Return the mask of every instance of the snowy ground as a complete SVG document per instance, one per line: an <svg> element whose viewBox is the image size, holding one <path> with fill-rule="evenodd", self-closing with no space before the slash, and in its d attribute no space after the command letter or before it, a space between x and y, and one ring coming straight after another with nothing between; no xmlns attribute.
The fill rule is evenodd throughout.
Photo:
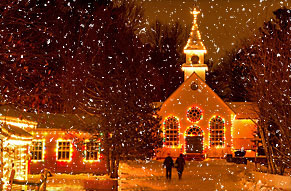
<svg viewBox="0 0 291 191"><path fill-rule="evenodd" d="M253 177L254 167L252 164L248 163L248 165L228 163L224 160L216 160L208 159L204 161L187 161L182 180L178 180L177 170L173 168L171 180L166 180L165 175L165 170L162 166L162 161L129 161L125 163L121 163L120 170L120 180L113 180L105 176L95 176L84 174L75 175L61 174L55 174L51 177L48 178L47 187L47 191L117 191L117 181L118 183L118 191L189 191L193 190L198 191L212 191L219 190L236 191L240 190L265 191L271 190L278 191L283 189L275 188L267 185L258 180ZM287 181L287 185L291 185ZM291 178L290 177L286 176L285 178Z"/></svg>
<svg viewBox="0 0 291 191"><path fill-rule="evenodd" d="M150 161L146 163L137 161L124 163L122 164L120 169L121 175L121 179L119 183L120 190L145 191L152 191L165 190L169 191L188 190L194 190L196 191L201 190L205 191L209 190L242 190L241 176L246 170L244 165L239 166L235 164L230 163L226 163L225 160L207 160L203 161L196 161L186 162L186 166L183 175L182 180L178 180L178 177L176 169L173 169L172 174L172 180L166 180L165 175L165 169L162 168L162 161Z"/></svg>
<svg viewBox="0 0 291 191"><path fill-rule="evenodd" d="M48 177L47 182L47 191L116 191L118 190L113 188L117 188L117 180L113 180L106 176L95 176L88 174L80 174L76 175L64 174L53 174L53 176L52 177ZM30 175L30 179L35 179L39 178L39 175ZM31 188L32 191L35 188Z"/></svg>
<svg viewBox="0 0 291 191"><path fill-rule="evenodd" d="M273 190L278 191L283 189L275 188L262 183L260 180L256 181L252 174L254 171L254 165L249 163L248 165L228 163L224 160L214 160L208 159L204 161L194 161L186 162L186 167L183 174L182 180L179 180L176 169L173 169L172 174L172 180L168 181L165 177L165 169L162 168L162 161L150 161L146 162L142 161L133 161L121 164L120 171L119 190L124 191L189 191L193 190L198 191L213 191L217 190L232 191L245 190L262 191Z"/></svg>

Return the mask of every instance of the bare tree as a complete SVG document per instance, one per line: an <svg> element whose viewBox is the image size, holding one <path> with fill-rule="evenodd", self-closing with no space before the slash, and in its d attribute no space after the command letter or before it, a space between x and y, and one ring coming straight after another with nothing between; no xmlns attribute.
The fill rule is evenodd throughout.
<svg viewBox="0 0 291 191"><path fill-rule="evenodd" d="M1 96L1 104L7 104L26 105L34 109L39 109L39 107L46 107L50 101L55 88L53 75L58 67L57 60L57 53L54 48L54 44L51 40L53 36L52 32L48 26L49 18L47 18L48 23L43 22L43 15L41 15L43 7L38 7L31 3L24 1L7 1L5 0L0 2L0 24L1 22L0 31L0 82L1 86L0 90Z"/></svg>
<svg viewBox="0 0 291 191"><path fill-rule="evenodd" d="M97 43L91 46L98 50L97 54L92 55L88 54L90 60L88 77L84 80L85 90L85 95L79 106L86 112L92 115L96 115L100 120L100 126L96 130L103 133L102 140L103 138L104 153L107 157L107 162L108 172L112 178L118 178L118 173L120 160L125 159L145 158L154 156L154 149L161 146L162 142L160 134L160 129L159 118L154 117L154 109L152 105L152 95L155 87L151 85L154 80L151 71L151 67L149 61L149 49L147 45L142 43L138 35L139 26L142 21L142 13L140 7L125 0L123 3L117 4L107 8L105 11L96 11L91 23L94 27L88 31L88 35L94 32L94 39ZM84 40L84 46L93 42L90 40Z"/></svg>
<svg viewBox="0 0 291 191"><path fill-rule="evenodd" d="M177 21L172 23L164 24L158 20L150 26L147 32L147 37L146 41L150 43L151 49L151 62L155 69L157 81L158 82L156 85L160 90L155 98L157 100L164 100L170 96L177 88L183 81L183 73L181 70L181 66L185 60L185 54L183 53L183 49L187 41L189 32L183 27L181 23Z"/></svg>
<svg viewBox="0 0 291 191"><path fill-rule="evenodd" d="M270 21L265 23L258 34L250 41L249 46L244 48L240 54L241 59L239 63L245 63L249 65L250 69L250 74L249 78L251 87L248 91L258 106L259 121L258 126L259 131L268 161L268 166L270 173L283 174L286 167L291 165L291 144L290 140L291 118L291 94L290 90L291 84L290 78L291 74L290 66L291 56L291 40L290 36L291 30L291 11L285 8L282 8L275 11L274 13L276 17Z"/></svg>

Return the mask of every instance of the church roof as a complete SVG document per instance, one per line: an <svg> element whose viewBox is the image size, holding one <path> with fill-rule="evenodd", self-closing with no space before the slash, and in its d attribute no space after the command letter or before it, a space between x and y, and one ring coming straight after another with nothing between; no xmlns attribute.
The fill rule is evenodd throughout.
<svg viewBox="0 0 291 191"><path fill-rule="evenodd" d="M201 39L200 30L199 32L197 21L197 16L200 12L195 7L194 10L190 13L194 16L193 20L193 24L191 30L190 35L187 42L186 46L184 48L184 52L188 50L205 50L206 52L206 49Z"/></svg>
<svg viewBox="0 0 291 191"><path fill-rule="evenodd" d="M207 83L202 80L194 71L188 79L187 77L187 80L182 83L171 95L162 103L162 106L168 102L173 97L184 88L183 85L187 83L189 82L187 81L193 81L195 79L199 80L204 86L204 88L205 88L215 96L222 104L223 105L227 108L234 114L236 114L236 112L227 104L209 87Z"/></svg>
<svg viewBox="0 0 291 191"><path fill-rule="evenodd" d="M258 119L258 113L257 115L258 109L258 108L256 104L252 102L226 102L226 103L236 114L236 119Z"/></svg>

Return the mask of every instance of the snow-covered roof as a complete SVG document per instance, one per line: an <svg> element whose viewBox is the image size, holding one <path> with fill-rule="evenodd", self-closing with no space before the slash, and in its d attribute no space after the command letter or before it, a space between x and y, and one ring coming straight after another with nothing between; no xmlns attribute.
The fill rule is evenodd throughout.
<svg viewBox="0 0 291 191"><path fill-rule="evenodd" d="M32 135L23 129L19 127L12 125L8 125L4 123L2 123L1 126L1 134L6 137L13 137L15 139L19 138L23 140L24 139L32 139Z"/></svg>
<svg viewBox="0 0 291 191"><path fill-rule="evenodd" d="M76 114L60 114L44 113L38 114L30 112L26 112L18 110L11 106L1 106L0 109L0 115L3 116L15 117L17 118L24 119L32 121L37 122L37 128L55 129L68 130L85 130L88 128L92 128L97 127L99 120L96 116L91 116L87 114L82 113Z"/></svg>
<svg viewBox="0 0 291 191"><path fill-rule="evenodd" d="M256 104L252 102L226 102L226 103L236 114L236 119L256 119L258 118L257 111L258 113L258 108Z"/></svg>

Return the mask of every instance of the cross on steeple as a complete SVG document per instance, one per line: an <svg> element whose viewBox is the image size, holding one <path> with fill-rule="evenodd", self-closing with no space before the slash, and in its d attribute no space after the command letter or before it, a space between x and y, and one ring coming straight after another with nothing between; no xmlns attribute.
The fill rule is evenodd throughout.
<svg viewBox="0 0 291 191"><path fill-rule="evenodd" d="M193 15L193 24L192 26L190 35L188 39L187 44L184 48L184 53L185 53L192 50L198 50L202 51L206 53L206 49L201 39L201 37L200 32L198 28L197 20L198 14L201 12L195 7L197 6L194 6L193 11L189 12Z"/></svg>
<svg viewBox="0 0 291 191"><path fill-rule="evenodd" d="M197 16L200 12L196 7L196 5L194 5L194 7L193 11L190 12L194 17L193 23L196 24L197 24Z"/></svg>

